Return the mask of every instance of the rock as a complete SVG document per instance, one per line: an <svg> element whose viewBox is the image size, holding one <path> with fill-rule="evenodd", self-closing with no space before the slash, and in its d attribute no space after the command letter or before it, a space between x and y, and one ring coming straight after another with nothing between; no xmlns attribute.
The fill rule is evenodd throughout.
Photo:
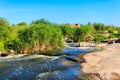
<svg viewBox="0 0 120 80"><path fill-rule="evenodd" d="M72 46L75 47L80 47L80 43L76 43Z"/></svg>
<svg viewBox="0 0 120 80"><path fill-rule="evenodd" d="M90 76L91 80L120 80L120 74L116 73L108 73L106 74L107 73L98 74L100 73L96 73L92 74L92 73L88 76Z"/></svg>
<svg viewBox="0 0 120 80"><path fill-rule="evenodd" d="M74 59L75 58L65 57L66 59L74 62L78 62L78 60Z"/></svg>
<svg viewBox="0 0 120 80"><path fill-rule="evenodd" d="M14 54L15 53L14 50L10 50L10 53Z"/></svg>
<svg viewBox="0 0 120 80"><path fill-rule="evenodd" d="M120 45L119 43L115 43L115 44L106 45L106 49L101 51L93 52L85 55L84 58L86 62L87 63L83 63L81 64L82 68L81 70L85 73L89 74L90 72L91 74L92 79L90 80L120 80L120 52L119 54L120 50Z"/></svg>
<svg viewBox="0 0 120 80"><path fill-rule="evenodd" d="M116 40L115 39L115 43L120 43L120 38Z"/></svg>
<svg viewBox="0 0 120 80"><path fill-rule="evenodd" d="M71 61L81 63L85 62L86 61L82 58L77 57L73 58L69 57L65 57L66 59Z"/></svg>
<svg viewBox="0 0 120 80"><path fill-rule="evenodd" d="M80 46L82 47L86 47L95 46L95 43L91 42L80 42Z"/></svg>
<svg viewBox="0 0 120 80"><path fill-rule="evenodd" d="M1 53L1 57L5 57L9 55L6 53Z"/></svg>

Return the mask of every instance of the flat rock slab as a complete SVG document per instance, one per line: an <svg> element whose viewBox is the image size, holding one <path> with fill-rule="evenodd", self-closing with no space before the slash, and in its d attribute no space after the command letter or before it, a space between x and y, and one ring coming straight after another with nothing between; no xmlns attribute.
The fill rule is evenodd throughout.
<svg viewBox="0 0 120 80"><path fill-rule="evenodd" d="M80 66L82 66L82 71L86 73L94 73L92 74L98 73L100 76L102 80L120 80L120 44L118 43L116 44L111 44L103 47L107 48L106 49L101 51L93 52L85 55L84 58L86 61L86 63L84 63Z"/></svg>

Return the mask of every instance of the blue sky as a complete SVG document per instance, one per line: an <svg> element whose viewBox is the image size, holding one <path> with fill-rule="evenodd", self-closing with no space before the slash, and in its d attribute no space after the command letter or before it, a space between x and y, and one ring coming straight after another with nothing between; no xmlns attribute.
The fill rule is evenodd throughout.
<svg viewBox="0 0 120 80"><path fill-rule="evenodd" d="M15 24L23 21L28 23L32 22L32 21L37 19L44 18L52 22L57 23L80 23L85 24L88 22L97 22L107 24L111 24L115 25L120 26L120 0L0 0L0 17L4 17L5 18L12 24L14 23Z"/></svg>

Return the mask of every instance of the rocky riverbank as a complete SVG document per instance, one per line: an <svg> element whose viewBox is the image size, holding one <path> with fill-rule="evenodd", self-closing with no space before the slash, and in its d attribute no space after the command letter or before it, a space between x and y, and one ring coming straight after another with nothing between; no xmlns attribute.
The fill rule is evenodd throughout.
<svg viewBox="0 0 120 80"><path fill-rule="evenodd" d="M85 55L83 58L84 58L86 62L81 64L82 68L82 71L85 73L90 74L90 76L92 79L93 80L120 80L120 44L118 43L114 43L116 44L110 44L103 47L104 49L105 50L90 53Z"/></svg>

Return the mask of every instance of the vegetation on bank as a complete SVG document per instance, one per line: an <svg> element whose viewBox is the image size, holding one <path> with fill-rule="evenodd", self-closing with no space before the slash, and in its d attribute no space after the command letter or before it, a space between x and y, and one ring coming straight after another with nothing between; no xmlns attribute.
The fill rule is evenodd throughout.
<svg viewBox="0 0 120 80"><path fill-rule="evenodd" d="M6 19L2 18L0 18L0 51L3 52L7 52L11 50L13 50L17 53L37 53L41 52L43 53L47 51L53 51L61 49L64 45L65 40L71 39L73 42L88 41L100 41L106 39L120 37L120 28L115 26L110 25L106 25L99 23L92 23L94 24L89 23L85 25L80 24L82 25L79 27L72 27L68 24L55 24L43 19L38 20L34 21L30 24L26 24L25 22L21 22L15 25L16 24L10 25L9 23Z"/></svg>
<svg viewBox="0 0 120 80"><path fill-rule="evenodd" d="M70 24L69 26L65 24L64 23L64 28L62 28L63 30L62 29L64 37L71 39L75 42L86 41L99 41L112 38L119 38L120 36L120 27L115 26L111 25L105 25L101 23L92 23L94 24L89 23L84 25L82 23L80 27L70 27Z"/></svg>

